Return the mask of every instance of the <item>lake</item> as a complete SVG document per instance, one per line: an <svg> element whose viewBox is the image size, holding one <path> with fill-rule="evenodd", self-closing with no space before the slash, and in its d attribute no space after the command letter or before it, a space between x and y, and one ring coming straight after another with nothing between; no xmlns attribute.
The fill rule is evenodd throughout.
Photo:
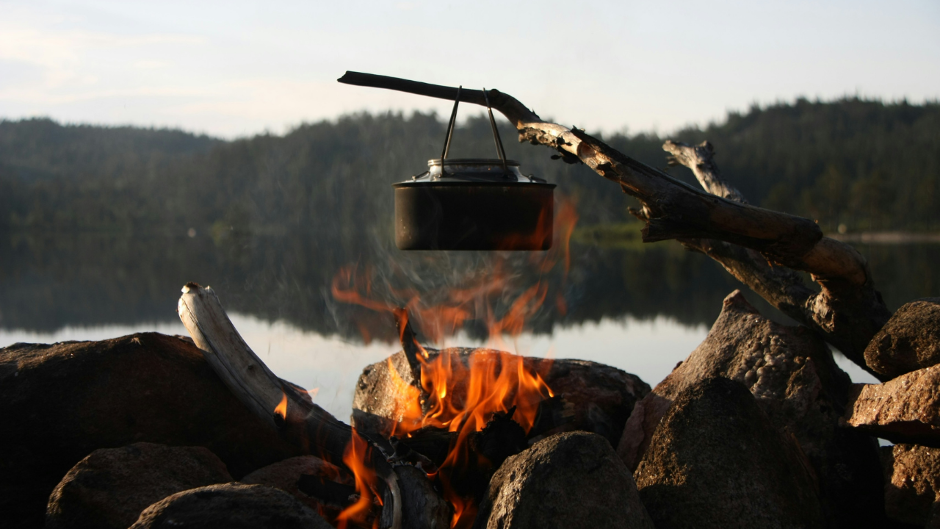
<svg viewBox="0 0 941 529"><path fill-rule="evenodd" d="M719 312L722 299L740 285L715 263L670 241L643 246L634 240L612 242L591 237L589 230L575 233L567 254L558 243L550 252L522 253L452 252L399 252L382 234L363 241L332 239L329 235L286 231L282 233L245 233L148 236L88 234L63 236L13 234L0 238L0 348L14 343L104 339L142 331L187 334L175 313L181 286L191 280L214 288L246 341L277 375L316 392L315 401L345 421L349 414L355 381L363 367L399 350L393 319L383 307L408 306L422 342L435 346L493 346L531 356L587 359L622 368L655 386L702 341ZM939 295L939 245L934 243L856 246L869 260L877 285L891 310L914 298ZM783 323L789 320L749 291L745 295L764 314ZM836 360L857 382L875 381L839 355Z"/></svg>

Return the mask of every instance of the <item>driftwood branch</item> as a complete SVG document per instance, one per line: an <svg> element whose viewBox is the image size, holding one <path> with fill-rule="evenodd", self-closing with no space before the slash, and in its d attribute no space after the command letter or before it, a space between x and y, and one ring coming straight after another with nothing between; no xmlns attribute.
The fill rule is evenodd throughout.
<svg viewBox="0 0 941 529"><path fill-rule="evenodd" d="M351 440L353 432L351 427L339 421L292 385L276 377L242 339L226 314L218 298L210 287L203 288L193 282L183 286L183 293L178 303L178 313L184 325L212 368L237 398L272 428L280 432L293 441L305 452L316 454L333 463L345 467L343 456ZM373 461L377 473L387 484L393 498L391 518L391 527L398 529L401 525L400 492L395 474L378 450L373 450Z"/></svg>
<svg viewBox="0 0 941 529"><path fill-rule="evenodd" d="M797 321L820 332L828 341L853 361L871 372L865 364L863 352L872 337L885 323L890 315L875 287L865 258L850 245L824 236L813 249L799 260L787 263L794 269L811 272L813 278L821 287L819 291L809 288L804 282L802 276L789 269L774 266L758 252L720 241L710 240L682 240L687 247L703 252L724 266L730 273L783 312ZM707 141L695 146L666 140L662 148L670 154L669 163L689 167L704 189L732 200L744 202L744 197L735 187L721 178L711 145Z"/></svg>
<svg viewBox="0 0 941 529"><path fill-rule="evenodd" d="M862 354L869 340L888 318L889 314L873 285L865 259L850 246L825 237L814 221L749 205L739 192L720 179L708 145L693 147L674 144L673 161L692 168L706 192L688 185L625 155L580 130L545 121L513 97L495 90L488 90L488 98L493 108L502 113L518 130L520 140L553 148L569 163L582 162L600 175L619 184L624 192L638 199L642 208L630 212L646 223L641 236L645 242L673 239L680 240L716 259L740 280L789 315L822 333L827 340L856 363L865 366ZM376 75L348 72L337 81L342 83L395 90L453 101L458 89ZM823 290L819 293L803 285L798 276L776 265L810 273ZM461 90L461 102L486 105L482 90Z"/></svg>

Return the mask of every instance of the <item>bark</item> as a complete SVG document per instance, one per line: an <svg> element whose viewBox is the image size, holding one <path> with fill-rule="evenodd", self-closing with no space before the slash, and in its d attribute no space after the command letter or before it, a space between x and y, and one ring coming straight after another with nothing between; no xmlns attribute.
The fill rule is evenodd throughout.
<svg viewBox="0 0 941 529"><path fill-rule="evenodd" d="M674 238L720 262L733 275L794 319L816 330L850 359L864 367L863 352L870 339L888 319L889 313L874 286L865 259L849 245L824 237L816 223L811 220L748 205L737 190L720 179L708 144L695 147L672 143L674 161L692 168L706 193L628 157L580 130L545 121L512 96L492 89L486 93L490 104L510 120L519 131L519 140L554 148L565 162L582 162L600 175L620 185L623 191L639 200L642 208L630 212L646 223L641 235L646 243ZM390 89L449 100L457 98L457 89L376 75L348 72L338 81L347 84ZM483 91L461 89L461 102L486 105ZM820 286L819 292L806 286L795 270L808 272Z"/></svg>
<svg viewBox="0 0 941 529"><path fill-rule="evenodd" d="M226 314L213 290L209 287L203 288L194 283L189 283L182 288L183 293L178 304L178 314L194 341L216 373L243 404L264 420L268 426L281 432L308 451L338 465L343 465L343 454L352 437L352 429L312 402L308 395L275 376L242 339ZM397 529L401 526L400 494L395 474L378 450L372 450L376 473L386 482L393 497L391 517L391 526ZM286 406L281 413L275 411L282 402L286 398Z"/></svg>

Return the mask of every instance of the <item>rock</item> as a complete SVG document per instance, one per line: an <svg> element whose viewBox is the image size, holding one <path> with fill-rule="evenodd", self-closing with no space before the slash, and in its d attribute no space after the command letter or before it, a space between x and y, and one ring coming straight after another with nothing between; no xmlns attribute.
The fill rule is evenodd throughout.
<svg viewBox="0 0 941 529"><path fill-rule="evenodd" d="M864 352L865 363L883 381L887 381L907 373L938 364L941 335L939 331L939 318L941 314L939 310L939 298L925 298L908 303L899 308L891 318L873 338Z"/></svg>
<svg viewBox="0 0 941 529"><path fill-rule="evenodd" d="M562 429L589 431L605 436L613 446L617 445L627 419L636 402L650 391L649 386L636 376L615 368L590 361L563 359L553 360L525 357L526 368L537 371L556 395L562 395L574 408L574 421ZM413 379L404 354L400 351L389 359L367 366L358 380L353 404L354 412L352 422L360 431L385 431L389 419L401 421L403 410L397 408L395 397L401 380L410 385ZM433 358L439 354L451 354L466 365L470 354L487 354L486 350L453 348L439 351L429 350ZM390 360L398 376L394 377L388 368ZM454 393L459 393L463 390L459 386Z"/></svg>
<svg viewBox="0 0 941 529"><path fill-rule="evenodd" d="M904 523L927 526L933 514L936 518L939 510L939 449L913 445L898 444L881 448L885 478L885 504L887 517Z"/></svg>
<svg viewBox="0 0 941 529"><path fill-rule="evenodd" d="M229 483L196 488L171 495L147 507L130 529L184 528L191 529L212 529L223 527L230 529L332 529L321 517L289 494L281 490L266 486Z"/></svg>
<svg viewBox="0 0 941 529"><path fill-rule="evenodd" d="M855 384L851 390L846 413L844 417L846 424L881 438L900 443L913 443L928 446L939 447L939 365L935 366L909 373L882 384Z"/></svg>
<svg viewBox="0 0 941 529"><path fill-rule="evenodd" d="M193 488L231 481L231 477L220 459L204 447L174 447L142 442L118 448L96 450L73 467L65 476L50 496L46 514L46 529L106 528L125 529L137 519L143 509L155 502L174 493Z"/></svg>
<svg viewBox="0 0 941 529"><path fill-rule="evenodd" d="M837 426L844 412L851 381L836 365L826 344L808 328L781 325L764 318L745 299L738 290L724 299L722 311L706 339L637 405L626 424L618 452L629 468L635 468L650 444L654 431L674 399L688 388L709 377L722 377L740 382L749 388L759 405L781 434L796 439L811 465L818 480L825 518L830 527L860 527L885 518L882 509L882 479L877 445L872 438Z"/></svg>
<svg viewBox="0 0 941 529"><path fill-rule="evenodd" d="M585 528L636 528L653 529L653 525L638 495L632 476L603 437L585 432L568 432L554 435L541 440L528 449L507 459L492 478L486 495L480 504L474 527L479 529L546 528L574 529Z"/></svg>
<svg viewBox="0 0 941 529"><path fill-rule="evenodd" d="M298 486L303 476L315 476L327 480L352 486L354 480L347 473L342 471L337 467L317 457L308 455L290 458L259 469L247 475L240 480L242 484L254 484L270 486L285 491L292 495L312 510L327 519L334 519L347 504L335 504L307 494Z"/></svg>
<svg viewBox="0 0 941 529"><path fill-rule="evenodd" d="M795 441L780 434L745 386L729 379L717 377L701 381L685 389L677 396L655 431L653 438L634 475L641 499L657 529L694 528L747 528L786 527L803 528L824 527L824 519L812 472Z"/></svg>
<svg viewBox="0 0 941 529"><path fill-rule="evenodd" d="M446 529L450 527L452 509L450 505L434 488L424 472L415 467L408 465L403 465L395 468L402 494L403 515L402 524L402 529Z"/></svg>
<svg viewBox="0 0 941 529"><path fill-rule="evenodd" d="M118 447L142 441L175 446L204 446L217 455L235 478L295 454L292 449L235 398L212 370L194 344L158 333L142 333L99 342L70 342L47 345L19 343L0 350L0 453L0 511L11 526L42 527L49 495L69 469L96 449Z"/></svg>

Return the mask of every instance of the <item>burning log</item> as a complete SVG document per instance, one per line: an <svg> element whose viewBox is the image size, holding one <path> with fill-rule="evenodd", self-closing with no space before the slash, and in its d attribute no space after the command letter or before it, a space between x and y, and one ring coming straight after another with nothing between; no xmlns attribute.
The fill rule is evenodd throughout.
<svg viewBox="0 0 941 529"><path fill-rule="evenodd" d="M203 288L194 283L188 283L183 287L178 306L179 315L194 341L216 373L243 404L260 417L273 429L278 430L305 449L335 464L350 468L349 451L363 441L352 429L312 402L306 394L275 376L242 339L226 314L213 290L209 287ZM377 474L387 485L392 501L385 504L382 525L396 529L401 527L401 496L396 475L379 451L364 447L363 457L369 457Z"/></svg>
<svg viewBox="0 0 941 529"><path fill-rule="evenodd" d="M719 177L712 150L708 143L696 147L667 141L663 148L670 152L672 162L691 168L706 192L699 190L623 154L581 130L545 121L516 99L495 89L487 91L455 88L357 72L347 72L337 81L347 84L388 89L432 97L487 106L499 111L518 129L520 140L551 147L560 153L557 157L569 163L584 163L601 176L618 184L624 192L638 199L643 207L629 211L645 223L642 235L644 243L674 239L715 259L733 275L787 315L818 332L849 358L867 370L863 353L870 340L889 318L890 314L876 289L865 258L849 245L824 236L814 221L749 205L738 191ZM822 289L818 292L806 287L798 274L775 265L809 273Z"/></svg>

